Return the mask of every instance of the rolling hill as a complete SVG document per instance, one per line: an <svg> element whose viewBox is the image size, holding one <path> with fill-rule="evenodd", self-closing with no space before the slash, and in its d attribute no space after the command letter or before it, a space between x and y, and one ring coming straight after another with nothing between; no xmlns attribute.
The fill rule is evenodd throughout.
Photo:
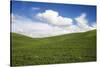
<svg viewBox="0 0 100 67"><path fill-rule="evenodd" d="M11 38L12 43L11 41L12 50L12 56L11 54L12 60L11 58L12 62L11 65L13 66L17 66L32 65L49 64L67 63L81 62L96 61L96 30L94 30L90 31L81 33L75 33L69 34L58 36L49 37L45 38L32 38L19 34L15 33L11 33Z"/></svg>

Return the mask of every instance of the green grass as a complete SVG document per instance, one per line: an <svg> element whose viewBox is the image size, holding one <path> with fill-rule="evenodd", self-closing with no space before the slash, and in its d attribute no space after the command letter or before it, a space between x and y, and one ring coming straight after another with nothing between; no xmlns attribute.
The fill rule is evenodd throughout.
<svg viewBox="0 0 100 67"><path fill-rule="evenodd" d="M43 38L32 38L22 35L14 33L11 33L12 39L12 66L17 66L32 65L49 64L67 63L82 62L92 61L96 61L96 30L92 30L94 31L90 31L82 33L77 33L69 34L58 36Z"/></svg>

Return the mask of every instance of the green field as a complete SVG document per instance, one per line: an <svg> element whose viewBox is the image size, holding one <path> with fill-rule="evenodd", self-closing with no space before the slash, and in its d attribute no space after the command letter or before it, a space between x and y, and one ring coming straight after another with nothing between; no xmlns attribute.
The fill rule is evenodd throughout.
<svg viewBox="0 0 100 67"><path fill-rule="evenodd" d="M17 66L32 65L49 64L67 63L82 62L92 61L96 61L96 30L92 30L94 31L90 31L82 33L77 33L69 34L58 36L49 37L45 38L32 38L22 35L14 33L11 33L12 39L12 66Z"/></svg>

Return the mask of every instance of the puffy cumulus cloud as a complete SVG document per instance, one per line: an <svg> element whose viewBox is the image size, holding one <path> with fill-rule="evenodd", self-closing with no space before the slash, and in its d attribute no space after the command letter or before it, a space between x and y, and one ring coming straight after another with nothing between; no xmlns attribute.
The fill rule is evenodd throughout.
<svg viewBox="0 0 100 67"><path fill-rule="evenodd" d="M59 16L59 13L56 11L50 10L46 10L46 11L42 13L38 13L37 16L37 18L44 22L48 22L49 24L61 26L67 26L72 25L73 20L71 18Z"/></svg>
<svg viewBox="0 0 100 67"><path fill-rule="evenodd" d="M57 11L51 10L46 10L46 11L42 13L38 13L36 16L37 18L43 22L44 22L48 23L52 25L59 26L64 29L68 31L65 33L71 33L75 32L73 33L78 32L83 32L88 31L96 28L94 27L97 25L92 24L94 25L90 26L88 20L86 18L87 14L86 16L86 13L83 13L79 16L74 19L66 17L59 16L59 13ZM76 25L73 24L73 20L77 21L76 22Z"/></svg>
<svg viewBox="0 0 100 67"><path fill-rule="evenodd" d="M79 26L80 30L78 31L84 31L82 32L94 29L94 26L90 26L88 20L86 18L87 14L86 16L86 13L82 13L81 15L75 18L77 25L78 28Z"/></svg>
<svg viewBox="0 0 100 67"><path fill-rule="evenodd" d="M38 17L39 21L34 21L31 19L27 17L14 14L11 15L12 19L12 32L14 32L25 35L35 38L40 38L53 36L66 34L71 33L83 32L91 30L96 29L96 24L95 22L91 24L91 27L87 19L86 20L86 15L87 14L83 13L79 16L75 18L72 20L71 18L70 18L59 16L59 13L56 11L50 10L46 10L46 11L42 13L38 13L36 16L37 19ZM77 20L76 21L76 24L73 24L73 20Z"/></svg>
<svg viewBox="0 0 100 67"><path fill-rule="evenodd" d="M13 21L12 26L12 32L18 33L21 34L35 38L47 37L52 36L64 34L66 33L66 30L63 29L56 26L53 26L46 23L33 21L30 19L23 16L15 15L13 14L11 15L12 19L12 23Z"/></svg>

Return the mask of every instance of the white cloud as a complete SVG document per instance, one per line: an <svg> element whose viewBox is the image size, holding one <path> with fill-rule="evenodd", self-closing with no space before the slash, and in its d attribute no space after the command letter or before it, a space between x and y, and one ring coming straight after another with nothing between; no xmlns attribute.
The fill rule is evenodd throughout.
<svg viewBox="0 0 100 67"><path fill-rule="evenodd" d="M89 23L87 19L86 18L87 14L86 16L86 13L82 13L81 15L75 18L76 22L77 22L77 26L81 29L79 30L84 32L85 31L92 30L94 28L90 26L89 27Z"/></svg>
<svg viewBox="0 0 100 67"><path fill-rule="evenodd" d="M79 16L75 18L77 24L73 24L73 22L72 18L70 18L59 16L59 13L56 11L50 10L46 10L46 11L42 13L38 13L36 16L40 21L41 22L35 21L34 21L30 19L27 17L22 16L13 14L11 15L12 17L12 23L13 21L12 26L12 32L14 32L29 36L34 38L38 38L47 37L59 35L66 34L70 33L83 32L90 30L96 29L96 23L93 23L91 27L89 24L87 23L89 23L87 19L86 20L86 15L87 14L83 13Z"/></svg>
<svg viewBox="0 0 100 67"><path fill-rule="evenodd" d="M52 36L64 34L65 32L66 31L58 27L50 25L46 23L33 21L31 19L21 16L12 14L12 23L13 21L12 26L12 32L14 32L29 36L34 38L38 38L39 36L39 38L44 37Z"/></svg>
<svg viewBox="0 0 100 67"><path fill-rule="evenodd" d="M48 22L50 24L55 25L59 25L59 26L63 25L67 25L67 26L71 25L73 21L72 20L71 18L70 18L59 16L59 13L56 11L50 10L46 10L46 11L42 13L38 13L37 16L40 20L44 22Z"/></svg>

